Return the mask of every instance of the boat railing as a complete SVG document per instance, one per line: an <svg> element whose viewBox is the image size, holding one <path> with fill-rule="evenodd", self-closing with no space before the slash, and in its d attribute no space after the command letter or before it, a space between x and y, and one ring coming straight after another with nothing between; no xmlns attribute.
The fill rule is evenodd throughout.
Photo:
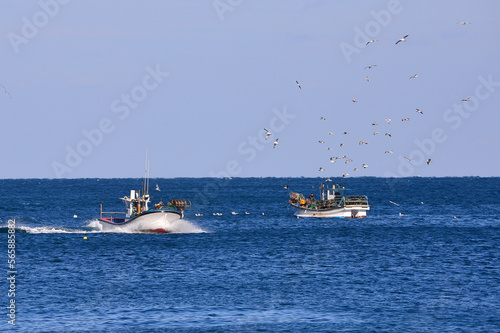
<svg viewBox="0 0 500 333"><path fill-rule="evenodd" d="M108 212L102 211L102 204L101 202L100 209L100 218L104 217L103 216L103 214L124 214L125 216L126 212Z"/></svg>

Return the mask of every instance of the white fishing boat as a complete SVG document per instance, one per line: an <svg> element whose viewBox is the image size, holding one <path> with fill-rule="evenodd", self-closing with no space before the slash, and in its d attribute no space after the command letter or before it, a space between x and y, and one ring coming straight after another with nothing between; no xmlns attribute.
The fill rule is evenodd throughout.
<svg viewBox="0 0 500 333"><path fill-rule="evenodd" d="M125 202L126 209L125 212L106 212L102 211L102 203L100 217L98 220L103 231L116 231L116 230L131 231L169 233L174 222L184 217L184 210L191 208L191 201L184 199L173 199L165 205L161 201L149 209L150 195L146 193L142 195L135 190L131 190L130 195L119 199ZM108 216L103 215L115 214L119 214L118 216L114 215Z"/></svg>
<svg viewBox="0 0 500 333"><path fill-rule="evenodd" d="M149 205L151 199L149 192L149 171L148 162L146 162L146 169L141 195L141 191L131 190L130 195L119 199L125 203L125 212L103 212L101 203L100 217L98 221L101 230L106 231L150 232L167 233L171 232L172 224L184 217L184 210L191 208L191 202L186 199L172 199L166 205L161 201L156 204L150 210Z"/></svg>
<svg viewBox="0 0 500 333"><path fill-rule="evenodd" d="M346 188L332 182L331 186L326 185L328 180L320 186L320 200L314 198L313 194L306 199L302 193L290 192L290 197L289 204L296 209L295 216L299 217L338 218L363 218L367 216L367 212L370 208L367 196L363 195L357 195L345 196Z"/></svg>

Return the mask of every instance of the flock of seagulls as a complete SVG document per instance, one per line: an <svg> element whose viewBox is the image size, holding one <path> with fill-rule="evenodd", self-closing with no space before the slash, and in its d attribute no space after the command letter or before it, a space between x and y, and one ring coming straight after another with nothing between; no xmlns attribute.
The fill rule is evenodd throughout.
<svg viewBox="0 0 500 333"><path fill-rule="evenodd" d="M352 162L354 161L346 155L340 156L331 156L329 159L330 163L335 163L338 159L343 159L345 164ZM355 173L368 168L368 164L362 163L352 169ZM407 34L395 41L395 45L405 42L406 43L410 35ZM363 139L358 141L358 146L365 146L369 144L369 142ZM393 136L390 131L383 131L385 137L387 137L389 141ZM385 126L394 126L396 125L391 125L392 119L387 117L385 119ZM263 129L266 133L265 139L267 140L272 134L270 131L265 128ZM379 125L379 122L374 121L370 124L373 126L377 126L377 128L383 128L383 125ZM364 69L372 69L378 66L377 64L372 64L364 67ZM366 42L366 46L379 41L377 39L372 39ZM410 122L410 116L400 118L402 122ZM419 74L415 73L409 77L410 80L419 78ZM423 116L424 112L419 108L415 108L415 112ZM394 153L392 149L387 149L383 152L386 154L392 154ZM273 144L273 148L276 148L279 144L277 137ZM338 143L338 148L342 148L347 145L343 142ZM459 24L464 25L472 24L466 21L460 21ZM365 78L365 82L371 82L370 76L366 75ZM325 171L324 167L321 166L317 169L320 173ZM462 98L462 102L468 102L471 97ZM320 116L320 121L326 121L328 117ZM302 90L301 85L297 79L296 82L297 87ZM375 136L381 133L376 130L371 132ZM358 99L354 98L350 100L354 103L359 103ZM349 135L349 131L338 132L344 135ZM318 140L318 144L325 144L325 140ZM426 162L427 166L433 161L429 158ZM328 130L328 135L333 136L334 132ZM326 150L328 151L332 151L331 147L327 145ZM349 176L348 172L341 175L345 177ZM412 159L404 157L406 161L410 162Z"/></svg>

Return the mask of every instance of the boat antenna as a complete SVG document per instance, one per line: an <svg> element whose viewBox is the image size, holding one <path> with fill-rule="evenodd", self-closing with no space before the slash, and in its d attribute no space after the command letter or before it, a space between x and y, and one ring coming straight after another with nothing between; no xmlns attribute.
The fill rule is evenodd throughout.
<svg viewBox="0 0 500 333"><path fill-rule="evenodd" d="M143 181L143 193L144 195L147 194L147 175L148 161L147 159L148 151L146 148L146 153L145 170L145 175Z"/></svg>

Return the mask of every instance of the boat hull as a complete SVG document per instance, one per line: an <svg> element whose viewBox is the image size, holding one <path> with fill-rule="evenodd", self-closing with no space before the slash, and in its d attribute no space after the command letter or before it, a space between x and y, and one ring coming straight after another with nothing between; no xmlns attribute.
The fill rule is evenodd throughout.
<svg viewBox="0 0 500 333"><path fill-rule="evenodd" d="M330 218L365 218L370 207L365 205L356 205L340 207L336 207L331 209L320 210L316 209L311 209L303 207L293 205L296 209L295 216L300 217Z"/></svg>
<svg viewBox="0 0 500 333"><path fill-rule="evenodd" d="M101 231L146 232L154 232L167 233L171 232L172 226L174 222L183 218L183 213L175 210L150 210L131 218L119 218L111 217L98 219Z"/></svg>

